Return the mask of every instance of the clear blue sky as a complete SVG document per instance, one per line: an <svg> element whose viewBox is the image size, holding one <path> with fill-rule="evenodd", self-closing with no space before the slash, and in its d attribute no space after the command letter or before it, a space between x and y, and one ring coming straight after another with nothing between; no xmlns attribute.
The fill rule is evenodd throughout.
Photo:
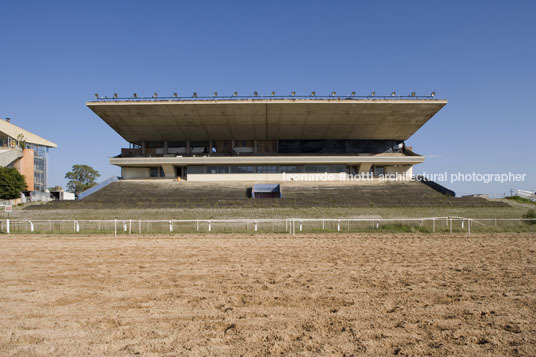
<svg viewBox="0 0 536 357"><path fill-rule="evenodd" d="M127 143L84 105L95 93L129 95L134 92L150 95L155 91L163 95L175 92L209 94L216 90L220 93L288 92L326 94L332 91L387 94L391 92L427 94L433 91L450 103L406 143L428 158L415 168L416 172L500 173L509 171L528 174L527 181L519 184L448 184L459 194L478 192L503 193L512 188L536 189L535 141L536 133L536 1L264 1L93 1L5 1L0 6L0 117L11 117L15 123L57 143L59 147L50 151L49 185L65 185L64 174L76 163L88 164L99 170L103 179L121 172L109 164L108 157L116 155Z"/></svg>

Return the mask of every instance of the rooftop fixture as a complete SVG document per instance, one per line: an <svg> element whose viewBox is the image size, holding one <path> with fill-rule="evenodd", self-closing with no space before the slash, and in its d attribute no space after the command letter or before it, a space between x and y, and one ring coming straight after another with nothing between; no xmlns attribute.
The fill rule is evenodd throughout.
<svg viewBox="0 0 536 357"><path fill-rule="evenodd" d="M370 95L371 96L375 96L376 94L375 90L374 92L373 90Z"/></svg>
<svg viewBox="0 0 536 357"><path fill-rule="evenodd" d="M193 92L193 95L191 95L195 98L197 98L198 95L197 92Z"/></svg>
<svg viewBox="0 0 536 357"><path fill-rule="evenodd" d="M294 91L292 91L291 94L291 96L295 96L296 92Z"/></svg>
<svg viewBox="0 0 536 357"><path fill-rule="evenodd" d="M236 90L233 94L233 96L236 96L234 97L238 96L238 92Z"/></svg>
<svg viewBox="0 0 536 357"><path fill-rule="evenodd" d="M118 98L118 94L116 92L115 94L114 92L113 97L117 99Z"/></svg>
<svg viewBox="0 0 536 357"><path fill-rule="evenodd" d="M276 92L275 94L275 91L272 91L271 94L273 96L275 96Z"/></svg>
<svg viewBox="0 0 536 357"><path fill-rule="evenodd" d="M258 96L258 92L256 91L254 91L254 96L257 97Z"/></svg>
<svg viewBox="0 0 536 357"><path fill-rule="evenodd" d="M174 98L178 97L178 93L176 92L174 92L173 95L173 97L176 97Z"/></svg>
<svg viewBox="0 0 536 357"><path fill-rule="evenodd" d="M396 96L396 92L394 90L391 94L391 96L394 96L392 97Z"/></svg>
<svg viewBox="0 0 536 357"><path fill-rule="evenodd" d="M431 96L434 97L435 97L436 93L437 92L431 92Z"/></svg>
<svg viewBox="0 0 536 357"><path fill-rule="evenodd" d="M214 91L213 96L216 97L218 96L218 92L216 91Z"/></svg>
<svg viewBox="0 0 536 357"><path fill-rule="evenodd" d="M133 98L138 98L138 97L137 93L133 93Z"/></svg>
<svg viewBox="0 0 536 357"><path fill-rule="evenodd" d="M351 94L351 96L356 96L356 92L354 91L352 91Z"/></svg>
<svg viewBox="0 0 536 357"><path fill-rule="evenodd" d="M311 96L315 96L316 94L315 90L314 92L313 90L311 93Z"/></svg>
<svg viewBox="0 0 536 357"><path fill-rule="evenodd" d="M411 96L414 97L416 96L416 92L411 92Z"/></svg>
<svg viewBox="0 0 536 357"><path fill-rule="evenodd" d="M334 90L331 94L331 96L336 96L336 92Z"/></svg>
<svg viewBox="0 0 536 357"><path fill-rule="evenodd" d="M158 96L157 92L154 92L153 94L153 98L157 98Z"/></svg>
<svg viewBox="0 0 536 357"><path fill-rule="evenodd" d="M99 98L99 95L100 94L96 93L94 94L97 99Z"/></svg>

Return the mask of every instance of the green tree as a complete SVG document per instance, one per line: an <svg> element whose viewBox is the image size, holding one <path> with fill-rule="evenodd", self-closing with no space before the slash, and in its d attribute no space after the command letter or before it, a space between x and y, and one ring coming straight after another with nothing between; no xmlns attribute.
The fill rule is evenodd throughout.
<svg viewBox="0 0 536 357"><path fill-rule="evenodd" d="M525 223L530 224L536 224L536 211L533 209L529 209L526 213L521 216L525 219L532 219L529 221L525 221Z"/></svg>
<svg viewBox="0 0 536 357"><path fill-rule="evenodd" d="M65 178L69 180L67 184L68 191L78 194L96 185L97 185L96 178L100 177L100 173L98 171L87 165L73 165L70 172L66 173Z"/></svg>
<svg viewBox="0 0 536 357"><path fill-rule="evenodd" d="M63 188L62 187L58 185L59 186L50 187L47 189L51 192L63 191Z"/></svg>
<svg viewBox="0 0 536 357"><path fill-rule="evenodd" d="M20 198L21 192L25 190L27 186L26 184L25 177L22 175L14 168L0 167L0 199L13 199Z"/></svg>

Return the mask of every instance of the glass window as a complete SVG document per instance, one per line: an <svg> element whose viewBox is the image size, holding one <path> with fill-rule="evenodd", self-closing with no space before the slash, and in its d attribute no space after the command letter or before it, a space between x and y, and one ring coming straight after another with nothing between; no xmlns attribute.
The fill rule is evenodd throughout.
<svg viewBox="0 0 536 357"><path fill-rule="evenodd" d="M206 167L204 166L188 166L187 170L188 174L204 174L205 172Z"/></svg>
<svg viewBox="0 0 536 357"><path fill-rule="evenodd" d="M384 167L382 166L373 166L374 169L373 174L375 176L385 175L384 174Z"/></svg>
<svg viewBox="0 0 536 357"><path fill-rule="evenodd" d="M151 167L150 170L150 177L164 177L165 175L164 171L162 167Z"/></svg>
<svg viewBox="0 0 536 357"><path fill-rule="evenodd" d="M330 165L329 170L330 173L335 173L346 172L346 165Z"/></svg>
<svg viewBox="0 0 536 357"><path fill-rule="evenodd" d="M207 173L212 174L216 174L229 173L229 167L226 165L214 165L210 166L207 166Z"/></svg>
<svg viewBox="0 0 536 357"><path fill-rule="evenodd" d="M234 173L254 173L255 171L255 167L253 166L231 166L231 172Z"/></svg>
<svg viewBox="0 0 536 357"><path fill-rule="evenodd" d="M294 173L298 172L297 169L298 168L294 165L282 165L280 166L279 167L279 172L284 173L282 172L289 173Z"/></svg>
<svg viewBox="0 0 536 357"><path fill-rule="evenodd" d="M277 173L277 166L273 165L267 166L269 165L264 166L264 165L262 166L257 166L257 173Z"/></svg>

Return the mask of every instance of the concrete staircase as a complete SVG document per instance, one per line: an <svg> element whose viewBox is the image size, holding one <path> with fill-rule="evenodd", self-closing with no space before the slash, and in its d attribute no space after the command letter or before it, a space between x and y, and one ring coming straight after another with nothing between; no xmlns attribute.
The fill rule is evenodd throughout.
<svg viewBox="0 0 536 357"><path fill-rule="evenodd" d="M18 149L0 149L0 167L4 167L8 166L14 161L23 156L23 151Z"/></svg>

